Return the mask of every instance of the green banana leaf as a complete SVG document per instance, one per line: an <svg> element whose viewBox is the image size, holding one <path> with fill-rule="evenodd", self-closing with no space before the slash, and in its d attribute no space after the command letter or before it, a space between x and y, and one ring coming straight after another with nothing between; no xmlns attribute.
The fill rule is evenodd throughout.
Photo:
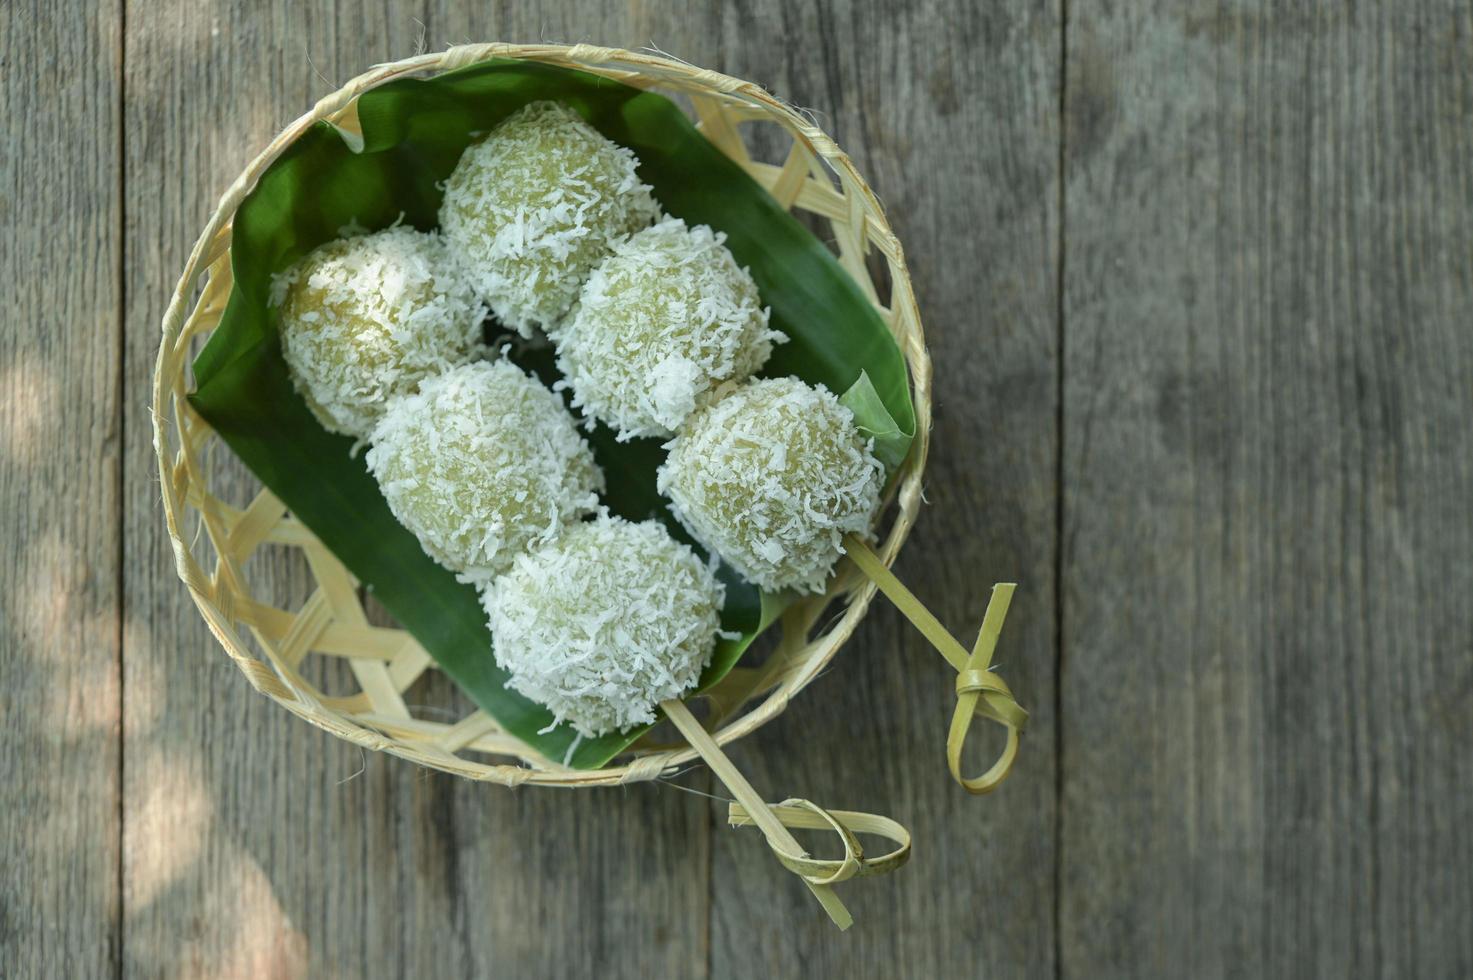
<svg viewBox="0 0 1473 980"><path fill-rule="evenodd" d="M794 375L845 394L864 376L862 396L846 400L892 470L903 458L916 428L903 359L881 319L829 251L740 169L700 135L672 101L594 75L520 61L494 60L429 79L405 79L371 90L358 100L362 140L322 122L307 132L269 168L235 215L232 247L233 291L219 326L195 361L194 406L252 471L328 546L481 709L545 756L581 768L601 768L643 733L641 729L578 741L568 725L553 726L550 712L506 687L476 593L428 558L412 535L395 521L350 438L330 434L317 423L289 380L268 298L271 276L349 226L375 230L402 220L424 231L436 227L441 185L469 143L530 100L560 99L607 136L635 150L643 177L667 213L723 231L737 260L749 268L772 312L772 324L792 339L777 349L764 375ZM631 519L658 518L684 537L655 488L655 471L664 456L658 439L618 443L599 425L589 439L609 481L609 510ZM728 590L721 625L741 638L721 641L701 681L701 691L719 681L791 598L764 594L723 565L719 573ZM547 351L525 346L512 357L550 382L558 376Z"/></svg>

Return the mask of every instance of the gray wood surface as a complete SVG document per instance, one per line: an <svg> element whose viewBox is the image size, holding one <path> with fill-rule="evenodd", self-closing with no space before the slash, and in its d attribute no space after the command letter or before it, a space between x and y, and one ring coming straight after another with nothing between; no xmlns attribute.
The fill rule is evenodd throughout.
<svg viewBox="0 0 1473 980"><path fill-rule="evenodd" d="M87 5L0 5L0 284L12 324L0 334L0 495L0 976L1452 976L1473 974L1473 842L1473 525L1473 12L1451 0L1373 6L990 1L660 4L305 2ZM997 658L1034 719L1016 774L997 795L974 800L952 786L942 760L950 671L882 602L832 669L785 715L731 751L761 791L896 815L917 833L914 861L895 876L843 887L858 924L841 937L751 832L726 829L723 805L659 784L609 791L510 791L461 782L348 747L254 696L220 652L175 577L158 507L146 404L162 308L195 235L225 185L280 126L365 66L429 46L490 38L650 45L761 83L817 114L876 186L906 247L938 372L929 501L898 571L967 640L997 579L1021 583ZM294 559L255 558L278 596L300 598L308 580ZM244 499L254 482L223 454L216 462ZM427 705L457 696L442 681L412 692ZM699 769L677 782L714 792Z"/></svg>
<svg viewBox="0 0 1473 980"><path fill-rule="evenodd" d="M119 412L120 300L119 89L122 70L116 12L89 13L84 2L61 2L45 14L0 4L0 296L5 317L0 333L0 495L6 514L0 536L0 975L12 961L41 976L102 976L116 971L120 953L119 838L120 824L120 449Z"/></svg>
<svg viewBox="0 0 1473 980"><path fill-rule="evenodd" d="M1071 976L1466 976L1473 972L1473 605L1468 602L1473 544L1473 314L1473 21L1466 3L1240 5L1182 15L1179 3L1070 5L1066 122L1061 968Z"/></svg>

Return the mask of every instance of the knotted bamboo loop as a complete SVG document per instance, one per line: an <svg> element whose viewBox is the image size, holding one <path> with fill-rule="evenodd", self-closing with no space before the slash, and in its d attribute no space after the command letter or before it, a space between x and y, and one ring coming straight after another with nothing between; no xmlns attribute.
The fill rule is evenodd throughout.
<svg viewBox="0 0 1473 980"><path fill-rule="evenodd" d="M762 831L775 852L796 855L807 855L797 841L731 761L682 701L671 699L660 704L667 716L714 773L743 806L745 811ZM842 931L852 925L852 916L828 883L803 879L833 921Z"/></svg>
<svg viewBox="0 0 1473 980"><path fill-rule="evenodd" d="M846 847L843 859L821 859L788 853L774 845L773 850L781 863L812 884L831 884L853 877L862 877L888 873L901 867L910 857L911 835L904 826L885 816L860 812L824 809L805 799L790 799L769 809L784 826L795 829L833 829ZM862 846L856 838L857 832L883 836L897 844L896 848L878 857L866 857ZM756 822L741 803L735 801L729 805L728 823L734 827L753 826Z"/></svg>
<svg viewBox="0 0 1473 980"><path fill-rule="evenodd" d="M756 825L763 833L771 850L783 865L801 877L840 929L848 929L853 919L831 886L852 877L878 874L898 869L909 856L911 838L909 832L895 820L877 815L846 811L828 811L807 800L790 799L776 806L769 806L737 769L683 702L673 699L662 703L662 710L737 800L728 812L731 826ZM845 854L842 859L816 859L809 855L787 828L833 829L844 844ZM875 859L866 860L855 833L871 833L886 837L900 845L895 850Z"/></svg>
<svg viewBox="0 0 1473 980"><path fill-rule="evenodd" d="M993 791L1009 774L1018 750L1020 733L1026 725L1028 715L1016 702L1006 683L988 669L1015 587L1011 582L995 586L974 648L956 682L957 700L947 738L947 761L952 777L968 792L979 795ZM1007 730L1007 739L1001 755L986 772L979 777L967 778L961 774L961 754L973 721L979 715L1003 725Z"/></svg>
<svg viewBox="0 0 1473 980"><path fill-rule="evenodd" d="M852 534L844 539L846 552L856 565L958 672L956 683L957 700L947 738L947 763L954 780L970 793L981 795L996 789L1012 770L1029 713L1018 704L1006 683L988 668L1016 585L1007 582L995 585L975 647L969 654L864 542ZM973 720L978 714L1007 728L1007 740L996 762L983 775L969 779L961 774L961 754Z"/></svg>

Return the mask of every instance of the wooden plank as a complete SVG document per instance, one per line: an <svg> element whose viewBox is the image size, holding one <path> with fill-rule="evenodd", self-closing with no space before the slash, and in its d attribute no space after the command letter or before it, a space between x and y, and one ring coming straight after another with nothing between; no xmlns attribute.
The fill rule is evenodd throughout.
<svg viewBox="0 0 1473 980"><path fill-rule="evenodd" d="M124 974L131 976L303 976L310 966L334 960L350 973L362 956L363 898L347 887L358 867L344 867L347 852L363 864L397 813L380 773L349 779L361 766L360 754L290 718L248 688L214 641L175 574L159 507L147 404L163 311L195 238L225 186L274 129L298 114L323 87L307 57L321 65L331 17L307 4L174 8L131 2L127 9L125 155L127 178L127 341L128 433L126 531L128 629L125 636ZM300 606L311 590L302 553L277 549L251 559L248 568L262 601ZM217 492L240 506L253 497L256 484L225 451L211 460ZM385 874L396 868L391 857L371 865Z"/></svg>
<svg viewBox="0 0 1473 980"><path fill-rule="evenodd" d="M465 782L359 751L304 724L251 692L208 634L174 574L155 496L142 395L129 401L129 444L127 702L127 969L130 974L211 975L476 976L501 975L702 976L706 969L708 820L705 800L652 785L592 792L515 791ZM422 38L432 47L476 39L600 38L610 43L643 43L621 14L591 21L568 4L505 14L453 4L378 11L349 4L280 2L178 10L133 2L128 12L129 388L147 391L160 315L190 246L223 187L278 128L330 89L372 64L413 53ZM254 564L253 571L277 596L302 601L307 585L300 559ZM411 692L419 705L445 706L457 695L440 681ZM255 483L236 467L227 478L244 496ZM216 466L235 466L222 451Z"/></svg>
<svg viewBox="0 0 1473 980"><path fill-rule="evenodd" d="M916 835L912 862L893 875L838 887L857 922L849 934L834 931L797 880L781 872L754 831L726 830L724 807L717 808L713 868L712 973L717 976L1048 976L1053 974L1054 668L1056 649L1053 584L1055 515L1057 177L1058 5L942 3L909 9L889 4L776 5L726 19L721 36L676 54L761 83L795 104L811 107L871 181L904 245L936 369L936 417L925 507L896 570L969 647L995 580L1021 583L997 653L1001 671L1034 715L1016 771L998 794L971 798L951 781L943 758L956 674L881 598L828 673L778 719L732 749L732 758L772 800L801 795L827 806L884 813L908 825ZM980 770L984 745L996 751L1002 740L984 731L969 765Z"/></svg>
<svg viewBox="0 0 1473 980"><path fill-rule="evenodd" d="M1187 13L1178 3L1135 2L1071 6L1067 37L1063 701L1062 969L1069 976L1460 976L1473 972L1473 793L1473 678L1469 500L1473 498L1473 341L1468 312L1473 305L1473 22L1465 5L1435 0L1379 5L1234 3Z"/></svg>
<svg viewBox="0 0 1473 980"><path fill-rule="evenodd" d="M0 972L17 976L102 976L116 970L120 937L118 871L119 793L119 400L120 220L118 187L119 27L116 8L63 1L47 5L0 4L0 224L7 238L0 252L6 325L0 333L0 497L6 505L0 552L0 792Z"/></svg>

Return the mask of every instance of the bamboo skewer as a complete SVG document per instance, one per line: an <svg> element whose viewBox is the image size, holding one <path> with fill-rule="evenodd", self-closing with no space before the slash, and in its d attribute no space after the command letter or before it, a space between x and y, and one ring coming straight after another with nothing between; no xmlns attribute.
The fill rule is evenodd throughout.
<svg viewBox="0 0 1473 980"><path fill-rule="evenodd" d="M1016 585L1001 582L994 587L975 646L970 654L861 539L851 534L844 539L845 550L855 564L958 672L956 683L957 702L947 737L947 765L955 781L973 795L991 792L1008 776L1019 747L1019 737L1026 726L1029 714L1016 701L1006 683L990 670L991 660ZM972 722L978 714L1006 727L1008 740L995 763L979 777L967 778L961 772L961 753Z"/></svg>
<svg viewBox="0 0 1473 980"><path fill-rule="evenodd" d="M737 800L765 836L775 851L788 853L794 856L806 856L806 852L712 738L683 702L671 698L661 704L665 713ZM852 916L829 884L815 882L804 876L805 882L840 930L847 930L853 921Z"/></svg>
<svg viewBox="0 0 1473 980"><path fill-rule="evenodd" d="M781 863L801 877L841 931L852 925L852 916L832 888L832 884L857 875L882 873L898 867L908 858L910 838L904 827L887 818L869 814L825 810L808 801L792 799L772 807L763 800L683 702L672 699L660 704L667 716L736 799L728 815L732 826L757 825ZM947 739L947 762L953 778L971 794L992 792L1007 776L1017 755L1020 736L1029 714L1018 705L1006 683L988 668L1016 585L1008 582L995 585L974 647L969 653L863 541L852 535L845 538L845 549L855 564L943 656L957 672L957 701ZM961 753L973 719L979 714L1003 725L1009 730L1004 748L992 766L980 776L968 779L961 773ZM789 827L835 830L845 845L845 857L840 860L813 860L789 831ZM901 846L879 859L865 859L854 832L878 833L894 840Z"/></svg>

